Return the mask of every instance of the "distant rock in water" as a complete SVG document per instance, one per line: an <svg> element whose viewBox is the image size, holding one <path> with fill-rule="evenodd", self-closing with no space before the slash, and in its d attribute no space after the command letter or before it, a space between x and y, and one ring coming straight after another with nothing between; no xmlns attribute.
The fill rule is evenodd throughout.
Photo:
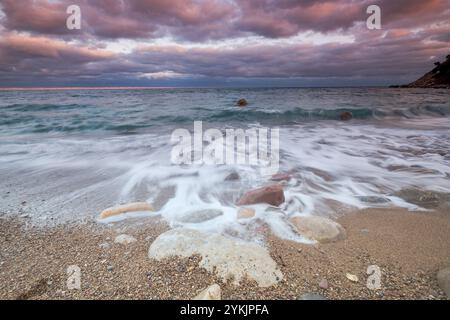
<svg viewBox="0 0 450 320"><path fill-rule="evenodd" d="M237 103L238 106L243 107L248 105L248 103L246 99L240 99Z"/></svg>
<svg viewBox="0 0 450 320"><path fill-rule="evenodd" d="M340 113L340 120L344 121L348 121L352 119L353 117L352 113L348 111L347 111Z"/></svg>
<svg viewBox="0 0 450 320"><path fill-rule="evenodd" d="M405 86L400 87L413 88L450 88L450 55L447 54L446 61L442 62L435 62L435 68L431 71L427 73L422 77L415 81Z"/></svg>

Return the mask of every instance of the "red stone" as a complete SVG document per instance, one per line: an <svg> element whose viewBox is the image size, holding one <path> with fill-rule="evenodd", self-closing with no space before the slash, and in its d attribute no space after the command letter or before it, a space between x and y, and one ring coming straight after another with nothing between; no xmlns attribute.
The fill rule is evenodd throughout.
<svg viewBox="0 0 450 320"><path fill-rule="evenodd" d="M250 191L244 194L241 198L238 203L239 206L246 205L250 205L262 203L266 203L275 206L279 206L285 202L285 198L283 189L281 185L273 185L269 186Z"/></svg>

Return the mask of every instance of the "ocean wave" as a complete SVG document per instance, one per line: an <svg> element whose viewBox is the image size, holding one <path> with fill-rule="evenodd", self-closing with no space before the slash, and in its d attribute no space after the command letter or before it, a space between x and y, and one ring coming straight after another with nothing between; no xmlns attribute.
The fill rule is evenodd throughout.
<svg viewBox="0 0 450 320"><path fill-rule="evenodd" d="M382 107L376 108L348 108L342 107L331 109L320 108L310 109L298 107L286 110L281 110L253 107L242 108L232 107L210 109L197 107L183 109L183 116L178 112L168 112L143 105L120 109L107 106L98 107L85 105L71 104L58 106L54 104L16 104L0 107L0 130L9 133L17 133L84 132L101 131L122 134L133 134L149 128L168 127L191 123L195 121L202 121L207 123L218 124L258 123L278 126L296 124L311 121L339 121L343 113L351 112L353 121L381 121L388 119L446 118L450 116L450 107L442 105L431 105L391 108Z"/></svg>

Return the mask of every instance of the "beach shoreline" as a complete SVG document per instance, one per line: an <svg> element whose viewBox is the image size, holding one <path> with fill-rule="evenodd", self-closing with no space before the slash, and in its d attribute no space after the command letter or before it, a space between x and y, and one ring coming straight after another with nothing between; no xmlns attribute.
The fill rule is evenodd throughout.
<svg viewBox="0 0 450 320"><path fill-rule="evenodd" d="M0 218L1 255L0 268L0 299L53 299L57 300L74 299L192 299L202 290L215 282L222 288L222 299L299 299L305 294L318 294L329 299L445 299L445 293L440 289L435 276L439 270L450 266L450 217L447 206L433 211L411 211L393 208L359 210L341 215L336 219L346 230L347 236L345 240L330 243L310 245L279 239L268 232L266 243L272 257L284 275L283 279L276 285L266 288L260 288L253 282L245 280L236 286L230 282L226 283L216 275L198 267L200 257L194 256L185 259L173 258L161 261L152 260L148 256L149 247L159 235L170 229L162 219L157 217L140 219L132 223L125 221L107 225L90 223L61 225L52 227L33 227L24 218ZM72 265L80 266L81 272L81 290L71 290L67 288L67 268ZM381 290L371 290L367 288L367 267L377 265L381 271ZM126 244L114 243L114 239L122 233L135 237L136 242ZM358 282L352 282L346 277L346 273L358 276Z"/></svg>

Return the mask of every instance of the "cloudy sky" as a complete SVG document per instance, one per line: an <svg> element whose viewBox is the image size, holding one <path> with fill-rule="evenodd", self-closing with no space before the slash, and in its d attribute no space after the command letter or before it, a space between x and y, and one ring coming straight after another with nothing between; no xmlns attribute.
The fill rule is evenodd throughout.
<svg viewBox="0 0 450 320"><path fill-rule="evenodd" d="M0 0L0 86L232 86L344 86L400 84L412 81L430 69L435 61L443 59L450 51L450 0L186 0ZM380 6L382 13L382 30L368 30L366 26L367 7L373 4ZM82 18L81 30L70 30L66 27L67 7L74 4L81 8Z"/></svg>

